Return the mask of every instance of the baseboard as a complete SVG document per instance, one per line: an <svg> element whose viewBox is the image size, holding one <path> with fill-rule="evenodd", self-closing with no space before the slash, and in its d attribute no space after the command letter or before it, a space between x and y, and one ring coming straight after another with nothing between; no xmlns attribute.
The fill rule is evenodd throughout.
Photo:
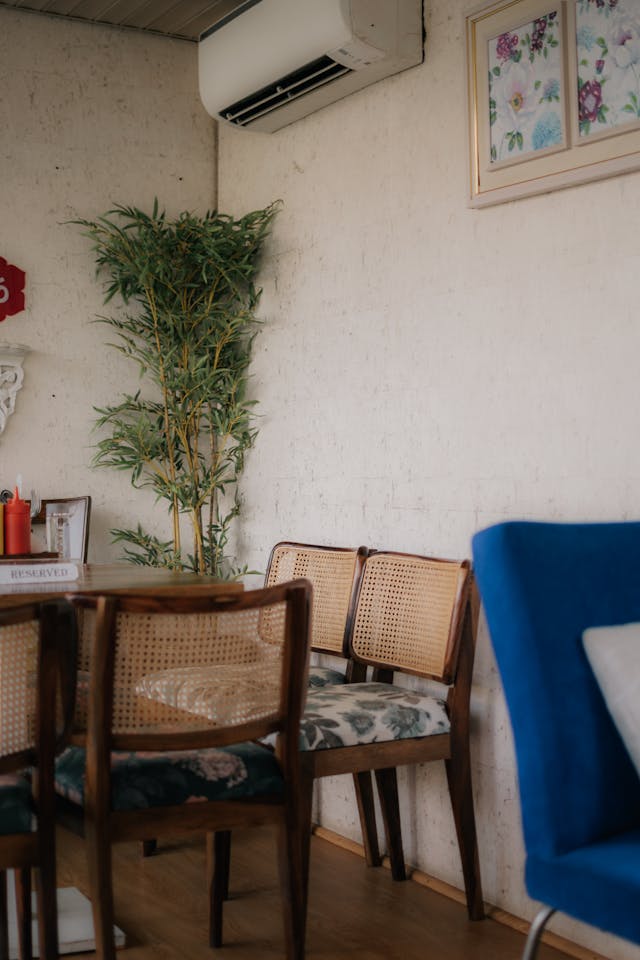
<svg viewBox="0 0 640 960"><path fill-rule="evenodd" d="M544 931L542 938L542 942L564 953L575 960L610 960L604 956L552 932ZM466 899L463 891L452 885L407 865L407 876L413 881L461 904L466 905ZM362 845L320 825L314 825L313 832L318 837L356 854L364 859L364 849ZM529 922L513 915L491 904L485 902L486 916L525 935L529 928ZM383 867L389 869L389 857L383 857Z"/></svg>

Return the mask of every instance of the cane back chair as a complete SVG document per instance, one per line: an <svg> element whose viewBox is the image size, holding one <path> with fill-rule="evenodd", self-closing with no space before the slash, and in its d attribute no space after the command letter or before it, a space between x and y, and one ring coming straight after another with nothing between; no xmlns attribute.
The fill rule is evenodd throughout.
<svg viewBox="0 0 640 960"><path fill-rule="evenodd" d="M60 821L86 835L97 951L101 960L114 960L111 846L114 842L157 836L222 831L269 822L279 823L279 856L288 960L302 960L304 954L303 847L301 838L298 736L306 683L310 586L304 580L221 599L187 588L182 594L74 597L73 602L93 624L86 729L72 734L72 746L59 758L56 769ZM222 914L210 912L210 944L217 947L222 941ZM278 735L275 754L254 741L274 733Z"/></svg>
<svg viewBox="0 0 640 960"><path fill-rule="evenodd" d="M9 953L6 870L13 868L15 872L16 900L20 957L32 958L31 869L36 867L37 887L39 956L45 960L53 960L58 954L56 891L54 792L53 785L54 756L71 721L75 652L75 619L68 605L54 601L0 610L0 959L7 960ZM57 699L58 690L65 693L64 709Z"/></svg>
<svg viewBox="0 0 640 960"><path fill-rule="evenodd" d="M313 586L311 638L311 650L331 659L331 665L313 662L309 669L309 689L314 690L328 685L345 683L351 678L352 662L350 658L348 641L355 605L355 601L368 549L362 546L356 549L314 545L292 542L279 542L272 550L265 579L266 586L299 577L307 578ZM361 825L362 836L366 859L369 866L380 866L382 859L379 851L371 775L365 771L354 773L353 778Z"/></svg>
<svg viewBox="0 0 640 960"><path fill-rule="evenodd" d="M469 561L458 562L390 552L375 552L366 558L350 633L350 653L355 665L352 683L315 690L309 694L302 722L301 758L305 820L310 823L312 790L314 778L375 770L385 825L387 845L394 875L399 878L405 875L395 767L444 759L461 859L469 916L475 920L484 916L472 792L469 747L469 707L477 618ZM396 682L402 675L428 678L446 686L446 700L425 695ZM366 668L373 668L371 682L366 682ZM306 830L306 854L310 849Z"/></svg>

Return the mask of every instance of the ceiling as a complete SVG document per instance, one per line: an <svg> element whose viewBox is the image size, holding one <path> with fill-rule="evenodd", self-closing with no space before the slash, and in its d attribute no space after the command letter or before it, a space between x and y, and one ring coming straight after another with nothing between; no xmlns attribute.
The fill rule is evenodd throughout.
<svg viewBox="0 0 640 960"><path fill-rule="evenodd" d="M244 4L246 0L0 0L0 10L4 7L64 18L139 30L197 42L200 34L214 23Z"/></svg>

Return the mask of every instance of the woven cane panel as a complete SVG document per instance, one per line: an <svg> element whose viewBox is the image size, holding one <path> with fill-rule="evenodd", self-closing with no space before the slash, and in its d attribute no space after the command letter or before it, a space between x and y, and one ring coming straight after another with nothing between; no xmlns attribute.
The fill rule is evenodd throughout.
<svg viewBox="0 0 640 960"><path fill-rule="evenodd" d="M280 713L286 606L280 603L270 608L268 643L260 637L261 609L219 614L158 614L118 613L116 625L116 652L114 677L113 730L118 733L181 727L193 730L236 725L260 718L278 717ZM206 696L201 679L209 694L207 711L186 712L202 703ZM215 708L216 697L221 705Z"/></svg>
<svg viewBox="0 0 640 960"><path fill-rule="evenodd" d="M412 673L440 678L443 674L452 619L454 613L461 565L452 562L379 554L369 558L366 563L354 625L353 650L359 658L378 666L394 666Z"/></svg>
<svg viewBox="0 0 640 960"><path fill-rule="evenodd" d="M267 578L267 586L299 578L306 578L313 584L311 644L313 649L342 655L345 629L357 557L357 551L338 551L308 548L294 545L282 545L274 551Z"/></svg>
<svg viewBox="0 0 640 960"><path fill-rule="evenodd" d="M4 756L34 747L38 664L39 632L37 620L0 627L0 754Z"/></svg>

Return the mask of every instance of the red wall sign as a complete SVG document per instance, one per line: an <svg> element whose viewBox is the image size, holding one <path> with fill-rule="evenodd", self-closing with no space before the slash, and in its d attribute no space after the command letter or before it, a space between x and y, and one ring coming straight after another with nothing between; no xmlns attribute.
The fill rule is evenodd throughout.
<svg viewBox="0 0 640 960"><path fill-rule="evenodd" d="M6 259L0 258L0 322L7 317L14 315L25 309L25 302L24 289L26 277L25 272L13 265L7 263Z"/></svg>

